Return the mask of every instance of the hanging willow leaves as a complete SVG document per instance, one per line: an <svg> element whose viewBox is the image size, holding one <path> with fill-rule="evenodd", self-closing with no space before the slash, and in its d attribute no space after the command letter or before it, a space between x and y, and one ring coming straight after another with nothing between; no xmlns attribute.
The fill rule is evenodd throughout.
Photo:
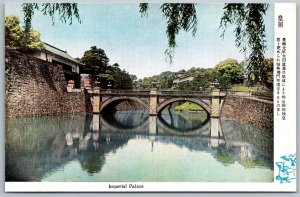
<svg viewBox="0 0 300 197"><path fill-rule="evenodd" d="M197 30L197 21L195 5L193 4L168 3L163 3L160 8L167 23L167 28L166 32L168 39L168 49L166 49L165 54L171 64L173 59L176 45L176 36L179 32L181 30L187 31L192 31L193 36L194 36ZM147 16L147 12L150 6L146 3L141 3L140 6L140 12L142 16Z"/></svg>
<svg viewBox="0 0 300 197"><path fill-rule="evenodd" d="M71 25L73 21L73 16L77 19L79 23L81 23L78 6L77 3L23 3L22 6L22 10L24 14L24 31L25 35L23 41L25 47L27 42L28 42L29 34L31 27L32 18L35 13L35 11L39 11L45 15L49 15L52 19L52 24L54 24L54 20L57 13L58 16L60 21L65 23L69 22L70 26Z"/></svg>
<svg viewBox="0 0 300 197"><path fill-rule="evenodd" d="M269 6L268 4L225 4L223 17L221 19L221 23L220 27L223 28L223 32L222 36L223 38L228 24L236 26L234 31L235 35L235 44L246 57L249 62L247 70L248 69L256 81L261 81L261 77L265 58L264 54L267 47L266 42L265 28L263 16L265 15L267 10Z"/></svg>
<svg viewBox="0 0 300 197"><path fill-rule="evenodd" d="M260 80L264 59L264 54L266 49L265 28L263 17L268 9L269 5L267 4L230 4L225 4L224 13L221 19L221 23L220 27L223 28L223 32L221 36L224 37L225 31L228 26L233 24L235 27L235 44L246 57L249 62L248 69L256 80ZM196 15L195 4L176 4L164 3L160 8L167 23L167 28L166 32L168 39L168 48L165 53L171 63L174 56L176 44L176 36L180 30L191 31L194 36L197 30L197 19ZM140 12L142 16L147 16L147 12L149 9L149 4L145 3L140 3Z"/></svg>

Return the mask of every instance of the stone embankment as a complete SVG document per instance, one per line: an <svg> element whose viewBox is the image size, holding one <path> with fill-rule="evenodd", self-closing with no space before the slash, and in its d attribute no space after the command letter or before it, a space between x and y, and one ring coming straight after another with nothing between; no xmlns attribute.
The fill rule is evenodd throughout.
<svg viewBox="0 0 300 197"><path fill-rule="evenodd" d="M6 86L5 99L5 114L7 117L14 116L27 116L50 115L75 114L84 114L92 111L92 108L89 96L84 93L85 92L68 93L66 87L67 83L64 75L63 66L38 59L12 50L6 49L5 56L6 71L5 76Z"/></svg>
<svg viewBox="0 0 300 197"><path fill-rule="evenodd" d="M274 102L265 100L253 98L237 96L227 95L225 98L221 112L221 116L230 119L252 124L263 128L273 128L273 103Z"/></svg>

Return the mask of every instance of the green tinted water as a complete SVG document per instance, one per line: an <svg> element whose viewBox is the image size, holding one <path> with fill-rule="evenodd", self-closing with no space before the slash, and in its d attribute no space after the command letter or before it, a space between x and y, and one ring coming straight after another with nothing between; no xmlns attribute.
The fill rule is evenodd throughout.
<svg viewBox="0 0 300 197"><path fill-rule="evenodd" d="M273 139L272 131L261 129L234 121L226 120L221 120L220 134L219 138L211 137L211 120L206 118L206 114L169 111L164 111L159 118L149 117L145 111L127 111L103 116L63 116L20 118L10 118L6 120L6 181L116 181L120 182L129 181L182 182L186 181L209 182L273 182Z"/></svg>

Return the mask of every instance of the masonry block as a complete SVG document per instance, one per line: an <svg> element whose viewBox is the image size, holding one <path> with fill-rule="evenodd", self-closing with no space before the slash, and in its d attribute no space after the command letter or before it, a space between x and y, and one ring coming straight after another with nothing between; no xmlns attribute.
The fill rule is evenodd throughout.
<svg viewBox="0 0 300 197"><path fill-rule="evenodd" d="M94 94L92 99L93 113L100 113L101 102L100 93L100 89L99 87L95 87L93 91L95 92L93 92Z"/></svg>
<svg viewBox="0 0 300 197"><path fill-rule="evenodd" d="M152 89L150 92L150 96L149 109L149 115L152 116L156 116L157 114L157 104L158 100L157 95L157 91L156 89Z"/></svg>
<svg viewBox="0 0 300 197"><path fill-rule="evenodd" d="M211 117L214 118L218 118L220 115L220 91L218 89L214 89L216 90L213 90L212 94L212 98L211 113Z"/></svg>

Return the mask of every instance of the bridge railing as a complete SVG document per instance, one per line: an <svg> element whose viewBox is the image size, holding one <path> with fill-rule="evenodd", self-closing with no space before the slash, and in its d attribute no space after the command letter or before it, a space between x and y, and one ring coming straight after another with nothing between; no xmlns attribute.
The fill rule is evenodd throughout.
<svg viewBox="0 0 300 197"><path fill-rule="evenodd" d="M194 96L200 96L198 95L205 96L210 96L211 94L211 92L201 91L193 91L177 90L162 90L158 92L158 94L163 95L179 95Z"/></svg>
<svg viewBox="0 0 300 197"><path fill-rule="evenodd" d="M160 95L165 95L163 96L170 95L174 96L178 95L195 96L210 96L211 94L211 92L201 91L194 91L176 90L158 90L157 94ZM150 90L140 90L136 89L130 90L112 89L102 89L101 92L101 94L108 94L115 95L119 94L132 95L148 95L150 94Z"/></svg>
<svg viewBox="0 0 300 197"><path fill-rule="evenodd" d="M112 89L102 89L101 92L101 94L126 94L130 95L128 94L133 95L148 95L150 94L150 90L140 90L136 89L130 90Z"/></svg>

